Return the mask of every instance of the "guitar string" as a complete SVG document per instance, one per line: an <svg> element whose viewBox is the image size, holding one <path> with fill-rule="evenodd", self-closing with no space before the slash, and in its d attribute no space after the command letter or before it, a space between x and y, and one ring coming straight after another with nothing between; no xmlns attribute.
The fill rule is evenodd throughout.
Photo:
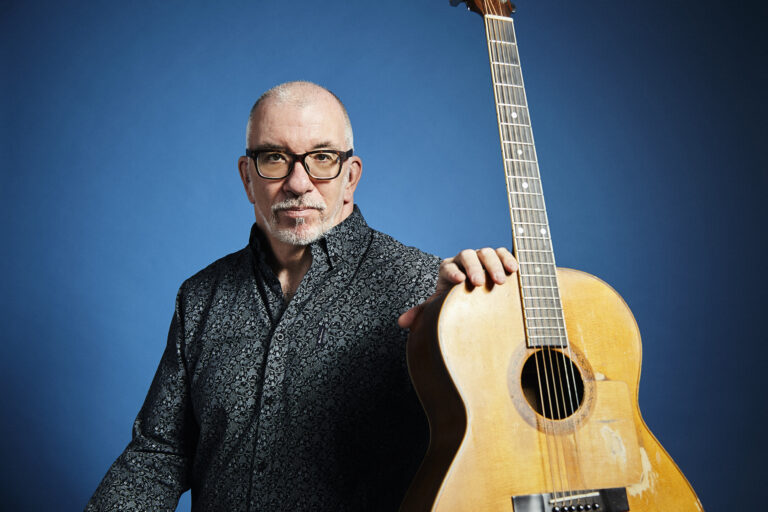
<svg viewBox="0 0 768 512"><path fill-rule="evenodd" d="M553 319L549 319L545 318L545 320L555 320L557 325L553 328L559 332L555 336L562 339L559 346L561 350L554 350L550 349L546 350L547 358L549 363L550 371L554 377L555 371L557 374L557 382L560 388L560 394L562 401L556 399L557 411L550 405L550 413L558 419L563 419L575 413L579 405L579 393L575 373L574 364L569 364L567 358L573 359L571 348L567 341L563 344L562 340L565 336L565 331L564 318L562 315L562 306L559 295L559 288L555 287L554 296L550 298L555 302L556 310L560 313ZM528 214L524 212L528 212L540 211L544 217L542 225L547 225L545 209L543 207L543 196L523 196L522 201L526 208L536 208L532 209L524 210L523 214L527 220L531 221L534 214ZM538 265L547 264L554 268L554 256L551 262L542 260L541 254L548 254L545 252L541 252L541 247L533 249L534 259ZM576 454L577 461L581 460L578 438L575 435L575 431L571 433ZM542 239L545 245L544 250L549 250L549 254L553 256L551 240L551 236L543 236ZM552 284L542 282L544 276L540 276L532 275L532 280L536 286L549 286ZM513 123L506 126L512 126L516 134L515 140L522 140L521 134L522 128L518 128L518 123ZM530 156L526 155L524 158L520 158L525 162L516 163L517 168L529 167ZM530 203L533 198L540 199L542 204ZM512 38L514 41L514 30L511 22L508 26L512 32ZM525 173L526 177L531 172L536 175L536 169L534 168ZM535 157L535 146L532 145L534 155L533 158L534 166L537 161ZM525 119L521 119L520 125L526 126ZM568 351L568 356L564 355L563 347ZM556 352L553 364L552 357L552 352ZM546 277L554 278L556 285L556 273L555 275ZM566 387L563 390L563 379L566 383ZM504 103L519 104L516 101ZM530 113L527 120L530 127ZM525 95L524 87L521 94ZM522 74L520 74L520 80L522 83ZM541 290L552 288L537 288ZM567 405L566 402L566 389L567 391ZM514 79L509 81L514 84ZM576 499L580 503L582 499ZM511 120L505 119L508 123ZM527 105L527 101L522 102ZM532 143L532 133L530 141ZM519 57L517 63L519 66ZM510 71L507 75L512 74ZM556 308L559 304L560 308ZM563 331L561 335L559 331Z"/></svg>
<svg viewBox="0 0 768 512"><path fill-rule="evenodd" d="M550 403L550 413L558 419L564 418L574 413L578 405L578 390L575 384L576 382L573 365L566 362L566 357L561 350L553 351L561 355L559 360L556 355L554 363L552 361L552 354L553 350L547 350L546 352L549 366L554 378L555 368L558 376L557 381L560 386L560 392L563 402L556 400L557 408L556 413ZM537 203L531 203L529 197L523 196L523 202L527 208L536 208L543 211L542 205ZM563 373L565 373L565 379L567 384L566 388L568 392L568 405L570 405L570 412L567 410L567 406L565 402L566 393L562 386L563 378ZM516 137L517 141L522 139L519 132L523 129L517 127L517 122L507 126L513 126L514 130L518 132ZM560 314L559 318L555 318L558 324L556 328L560 328L564 331L564 320ZM581 458L577 438L574 437L574 446L576 449L576 454L577 460ZM535 261L538 263L545 263L541 258L541 252L534 252L535 256ZM534 274L533 278L535 285L543 285L541 276L535 276ZM551 250L551 237L546 237L546 236L541 239L545 242L549 242L549 247L545 248ZM526 166L527 162L517 164L517 168L521 168ZM526 220L533 220L529 214L523 214L526 216ZM519 160L530 160L530 157L526 155L526 157ZM570 348L566 343L565 345L570 353ZM574 404L574 396L576 396L576 404ZM512 104L519 104L515 100ZM534 251L540 251L542 248L539 248ZM553 299L559 299L559 295L558 297L553 297ZM568 369L570 369L570 377L568 374ZM509 118L504 121L510 122ZM524 121L519 124L525 125ZM536 210L524 210L527 211L538 211ZM560 347L562 349L563 346L561 342ZM547 276L551 278L556 276ZM535 155L533 160L535 163ZM546 225L545 221L542 225ZM559 313L563 313L561 309ZM573 385L569 384L573 381ZM543 197L540 198L543 202ZM530 115L528 120L530 122ZM534 359L538 362L538 359ZM507 101L506 103L511 103Z"/></svg>
<svg viewBox="0 0 768 512"><path fill-rule="evenodd" d="M541 420L536 422L542 425L547 445L549 463L553 477L553 494L557 497L564 486L562 468L560 461L560 451L552 425L542 416ZM533 356L536 369L539 398L542 407L547 407L552 410L552 397L553 391L550 386L550 381L542 351L534 351ZM512 198L521 199L513 212L524 225L530 228L535 222L530 209L533 205L527 201L528 197L517 195ZM502 92L506 106L505 111L518 108L511 105L521 105L517 95L513 94L514 88L502 87ZM508 141L519 141L524 139L520 128L512 124L506 124L504 132L509 136L504 138ZM519 191L521 178L524 174L522 167L515 157L507 161L513 170L514 181ZM502 43L501 50L505 55L496 62L508 62L512 64L520 64ZM505 79L504 83L511 84L515 82L511 67L502 66L500 70ZM526 315L526 331L532 336L532 326ZM525 259L522 253L524 245L522 237L518 246L520 250L518 256ZM501 37L496 38L503 41L510 39L511 34L506 33ZM503 31L507 25L496 20L495 24ZM506 115L503 121L508 123L516 118ZM518 156L515 152L511 154L505 154L506 158ZM541 299L533 299L534 303L538 305ZM525 233L525 229L521 224L520 229ZM521 287L524 293L527 288Z"/></svg>
<svg viewBox="0 0 768 512"><path fill-rule="evenodd" d="M500 40L498 33L498 27L486 16L485 21L489 52L491 63L491 70L494 86L494 97L496 101L497 113L500 123L502 120L503 104L508 104L509 100L503 88L500 89L496 84L500 83L498 66L494 65L494 62L500 62L497 48L497 44L492 44L491 40ZM545 439L547 443L547 452L548 460L542 457L542 462L545 466L543 469L545 474L549 473L554 491L556 488L556 479L554 471L554 465L551 459L553 451L550 445L550 437L545 433ZM506 155L504 149L504 140L511 140L505 134L504 130L500 129L500 137L502 146L502 157L504 158L505 176L509 180L508 176ZM512 197L510 194L509 198L513 224L513 240L514 238L514 227L515 222L514 213L512 209ZM543 392L539 378L539 393L540 399L543 404ZM537 375L539 374L538 369L538 362L536 359L537 365ZM546 423L543 424L545 431L547 427ZM508 188L511 188L511 183L508 183ZM537 416L537 423L540 423ZM504 126L500 124L500 128Z"/></svg>
<svg viewBox="0 0 768 512"><path fill-rule="evenodd" d="M533 281L540 287L536 290L547 290L547 293L538 294L547 297L546 302L551 302L552 309L541 323L546 335L553 338L547 338L546 348L541 352L549 371L544 373L547 380L551 374L553 382L556 408L550 405L550 415L555 421L564 420L575 412L571 395L572 381L567 374L563 375L563 369L566 364L561 349L567 345L562 308L557 285L557 276L549 229L539 173L532 131L526 141L532 143L533 155L526 155L525 162L520 164L527 169L525 175L537 178L539 183L539 195L533 196L536 200L534 204L526 203L536 209L529 210L532 216L537 216L541 227L541 243L532 248L537 266L550 266L553 281L545 284L543 279L535 275ZM564 445L567 441L565 436L557 435L559 452L558 461L563 461L559 468L565 472L565 488L572 491L564 494L572 494L573 480L571 473L571 465L564 459L567 451ZM522 75L520 71L520 83L524 106L528 105ZM578 442L573 432L571 436L574 448L578 446ZM568 412L566 401L566 388L571 408ZM530 110L528 110L527 126L530 130ZM514 35L514 24L510 20L509 27ZM517 64L520 65L518 52ZM564 390L563 385L564 379L566 384ZM523 128L515 128L522 132ZM570 499L567 504L573 504ZM558 346L561 350L554 350Z"/></svg>
<svg viewBox="0 0 768 512"><path fill-rule="evenodd" d="M574 366L568 362L567 357L573 362L573 356L570 345L567 341L567 334L559 287L557 281L556 267L553 248L546 215L545 202L540 188L538 196L533 196L540 200L540 204L535 204L536 208L540 208L541 223L546 226L546 231L542 232L545 252L535 252L537 263L543 263L542 254L550 256L552 261L545 261L551 266L555 288L546 288L554 291L546 295L551 296L556 308L555 323L556 336L559 340L560 351L551 348L546 351L550 369L554 377L553 360L553 351L561 399L555 400L557 407L557 419L564 419L576 413L579 404L577 383ZM581 466L581 452L575 428L570 432L577 463L574 471L578 472L580 487L584 487L583 476L579 470ZM524 158L534 162L531 171L539 180L539 186L541 185L536 154L535 145L532 144L533 158ZM521 72L520 79L525 106L527 103L526 93ZM566 479L571 480L569 473L570 464L565 464ZM514 37L514 25L511 19L509 25ZM538 285L545 285L537 276L536 281ZM528 115L528 125L530 128L530 109ZM531 130L530 141L533 144L533 135ZM573 489L569 482L566 488ZM576 498L580 505L582 499ZM564 354L565 349L568 353L568 357ZM571 499L568 504L574 504ZM562 387L565 380L565 389ZM562 442L566 441L559 436ZM541 250L541 246L535 250Z"/></svg>
<svg viewBox="0 0 768 512"><path fill-rule="evenodd" d="M562 476L562 465L558 462L552 461L560 458L557 439L553 434L552 427L543 416L541 420L537 416L537 423L543 427L547 449L547 456L553 496L559 497L559 490L562 486L562 482L558 481ZM491 68L494 75L494 94L500 93L504 107L500 105L497 108L500 122L507 123L511 120L508 116L503 115L504 110L515 108L510 106L520 104L509 91L507 87L500 87L496 84L514 84L509 67L492 64ZM549 381L546 377L547 373L543 358L538 355L542 351L535 351L533 356L536 368L540 403L544 406L549 405L550 412L552 408L551 391L549 387ZM514 160L511 161L507 159L515 154L509 155L504 141L518 141L522 139L519 128L510 124L501 124L502 153L506 170L509 164L513 169L519 167ZM515 63L510 57L509 52L505 52L504 44L497 43L492 46L489 41L489 49L497 50L491 53L492 62L507 63ZM520 221L528 226L532 225L530 216L527 212L532 210L520 210L519 203L516 210L512 210L514 224L516 213ZM487 20L487 25L493 28L493 39L497 41L505 41L504 37L499 35L500 29L503 30L504 24L496 21ZM521 173L513 172L511 182L515 184L515 188L519 190L519 177ZM526 320L526 329L530 335L530 325ZM517 248L522 248L522 238L519 243L515 244ZM510 195L510 206L514 206L511 199L516 196ZM498 75L502 75L504 80L498 81ZM542 385L542 372L545 377ZM530 202L523 203L531 207ZM523 195L522 200L528 199ZM520 229L525 230L521 224ZM541 461L546 464L546 459ZM521 274L521 286L523 278ZM543 389L546 388L546 396ZM557 475L554 473L557 467ZM503 57L498 54L504 53Z"/></svg>
<svg viewBox="0 0 768 512"><path fill-rule="evenodd" d="M562 450L554 431L554 426L547 421L544 409L542 409L542 423L545 427L545 434L550 458L556 462L550 463L557 473L557 481L554 486L555 496L559 497L560 489L567 488L567 474L563 475L563 465L561 464ZM541 406L547 407L551 414L554 409L553 404L554 391L542 349L534 352ZM518 216L529 228L538 223L533 210L535 206L531 202L532 197L517 195L518 203ZM527 180L528 174L524 164L516 160L525 160L514 157L519 156L516 151L512 155L511 165L518 183L522 180ZM508 124L508 132L511 136L509 140L520 141L528 141L523 130L516 124ZM505 87L505 96L509 99L504 102L513 105L525 105L519 98L519 94L512 94L518 89ZM513 68L509 67L504 69L508 84L516 85ZM515 53L507 49L504 61L519 65L519 58L515 58ZM526 314L526 325L529 335L533 334L533 322L527 319L530 315ZM540 255L536 252L532 252L532 261L541 264ZM505 39L514 42L514 34L506 30ZM519 244L521 251L526 244L522 238ZM504 119L508 122L514 121L515 117L510 116ZM535 304L543 304L542 299L534 299ZM508 24L497 22L501 26L507 28ZM529 279L536 282L535 273ZM512 110L520 107L506 107ZM521 257L525 254L520 252Z"/></svg>

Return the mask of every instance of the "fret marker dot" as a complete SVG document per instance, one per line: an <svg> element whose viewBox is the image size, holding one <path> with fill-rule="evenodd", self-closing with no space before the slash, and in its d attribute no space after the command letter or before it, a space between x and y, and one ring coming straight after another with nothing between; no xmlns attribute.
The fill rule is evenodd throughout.
<svg viewBox="0 0 768 512"><path fill-rule="evenodd" d="M518 116L519 115L515 112L512 112L511 116L513 117L511 118L517 118Z"/></svg>
<svg viewBox="0 0 768 512"><path fill-rule="evenodd" d="M522 185L523 188L526 189L528 188L528 184L527 182L523 182Z"/></svg>
<svg viewBox="0 0 768 512"><path fill-rule="evenodd" d="M546 230L543 228L541 228L540 231L541 234L544 235L546 234Z"/></svg>
<svg viewBox="0 0 768 512"><path fill-rule="evenodd" d="M518 227L518 232L519 234L523 234L524 232L524 228L520 227Z"/></svg>
<svg viewBox="0 0 768 512"><path fill-rule="evenodd" d="M535 266L535 272L539 273L541 270L541 268L537 266L536 268Z"/></svg>
<svg viewBox="0 0 768 512"><path fill-rule="evenodd" d="M519 149L517 149L517 155L521 155L523 154L523 150Z"/></svg>

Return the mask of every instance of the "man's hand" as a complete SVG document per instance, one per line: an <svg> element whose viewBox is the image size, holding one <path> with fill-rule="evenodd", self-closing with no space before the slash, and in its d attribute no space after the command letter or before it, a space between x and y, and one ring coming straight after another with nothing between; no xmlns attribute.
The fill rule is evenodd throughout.
<svg viewBox="0 0 768 512"><path fill-rule="evenodd" d="M423 303L412 308L401 315L398 320L399 327L409 328L427 304L446 293L452 287L467 280L474 286L481 286L485 285L487 273L495 284L503 284L506 280L507 275L515 272L518 268L517 262L513 255L505 248L492 249L486 248L478 250L464 250L454 257L443 260L440 266L437 285L434 294Z"/></svg>

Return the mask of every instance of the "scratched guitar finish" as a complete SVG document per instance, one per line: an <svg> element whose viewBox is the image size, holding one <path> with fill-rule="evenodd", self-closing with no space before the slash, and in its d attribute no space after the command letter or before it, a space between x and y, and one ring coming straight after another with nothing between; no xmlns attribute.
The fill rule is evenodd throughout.
<svg viewBox="0 0 768 512"><path fill-rule="evenodd" d="M408 360L412 379L430 421L431 445L402 505L402 511L512 511L516 512L611 511L703 511L694 490L643 422L637 403L641 355L640 335L634 317L620 296L606 283L584 272L556 268L525 92L509 1L468 1L468 7L484 18L515 252L520 266L516 281L481 288L455 287L444 299L428 306L408 340Z"/></svg>

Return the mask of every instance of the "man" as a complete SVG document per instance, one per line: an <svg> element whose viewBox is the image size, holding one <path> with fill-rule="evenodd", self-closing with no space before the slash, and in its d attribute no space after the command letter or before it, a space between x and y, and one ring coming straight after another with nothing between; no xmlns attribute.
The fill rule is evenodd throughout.
<svg viewBox="0 0 768 512"><path fill-rule="evenodd" d="M246 155L238 160L239 173L256 218L248 247L217 261L184 283L179 292L168 344L146 400L134 424L133 439L108 472L86 510L173 510L180 494L192 487L194 510L396 510L424 454L428 436L427 425L408 377L405 362L406 328L412 324L425 300L468 278L476 286L484 283L486 270L498 284L517 266L507 250L465 251L443 262L369 228L352 200L362 172L362 160L353 154L353 134L345 108L331 92L308 82L293 82L272 88L255 103L248 121Z"/></svg>

